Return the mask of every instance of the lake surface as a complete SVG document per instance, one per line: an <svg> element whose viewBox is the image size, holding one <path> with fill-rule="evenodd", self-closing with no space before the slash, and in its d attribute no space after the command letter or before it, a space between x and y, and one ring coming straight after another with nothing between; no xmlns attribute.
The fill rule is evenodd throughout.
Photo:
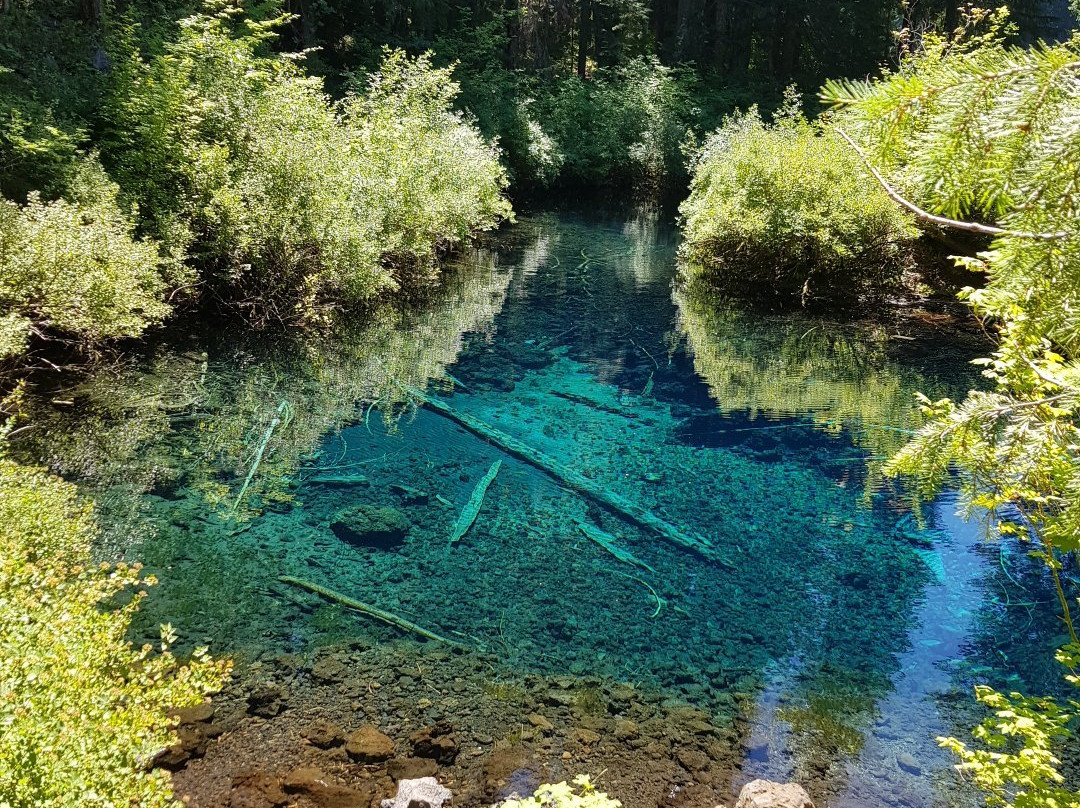
<svg viewBox="0 0 1080 808"><path fill-rule="evenodd" d="M882 478L880 466L917 424L913 393L960 396L980 379L967 362L987 349L976 341L933 337L933 314L888 325L841 324L799 316L763 316L674 286L676 232L661 216L629 216L549 214L525 218L461 261L439 288L409 309L382 309L320 339L190 328L88 381L40 394L18 450L78 482L97 499L105 532L101 555L140 558L162 579L142 614L141 631L170 621L188 643L209 642L214 652L253 661L344 642L437 644L356 614L285 581L286 575L370 604L489 657L503 670L631 683L705 712L714 724L739 728L731 788L756 776L805 782L828 805L956 806L978 801L955 777L934 736L968 731L973 683L1044 692L1057 686L1050 651L1061 638L1050 590L1038 566L1013 544L986 540L984 524L959 520L948 494L914 516L899 484ZM470 502L479 506L468 532L451 541Z"/></svg>

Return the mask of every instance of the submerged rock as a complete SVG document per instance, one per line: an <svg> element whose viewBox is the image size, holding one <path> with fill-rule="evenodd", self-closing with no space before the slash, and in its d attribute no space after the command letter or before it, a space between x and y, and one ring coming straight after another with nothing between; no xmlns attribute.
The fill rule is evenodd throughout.
<svg viewBox="0 0 1080 808"><path fill-rule="evenodd" d="M438 764L451 764L458 754L458 746L456 740L451 734L453 730L451 725L447 723L440 723L425 728L413 733L410 737L414 755L417 757L434 759Z"/></svg>
<svg viewBox="0 0 1080 808"><path fill-rule="evenodd" d="M909 773L917 776L922 774L922 770L914 756L907 752L900 752L896 758L899 768Z"/></svg>
<svg viewBox="0 0 1080 808"><path fill-rule="evenodd" d="M383 800L381 804L382 808L440 808L454 796L451 791L440 784L434 777L425 777L418 779L401 780L398 784L398 790L394 799Z"/></svg>
<svg viewBox="0 0 1080 808"><path fill-rule="evenodd" d="M370 725L366 725L349 734L346 739L346 751L351 759L361 763L377 763L382 762L392 757L394 753L394 742L375 727Z"/></svg>
<svg viewBox="0 0 1080 808"><path fill-rule="evenodd" d="M411 526L407 517L394 507L363 505L339 510L330 525L332 531L340 539L354 546L378 549L393 549L402 543Z"/></svg>
<svg viewBox="0 0 1080 808"><path fill-rule="evenodd" d="M739 793L735 808L814 808L814 804L809 795L800 785L793 783L783 784L762 779L758 779L746 784Z"/></svg>
<svg viewBox="0 0 1080 808"><path fill-rule="evenodd" d="M359 789L349 788L336 782L318 768L306 766L295 769L286 776L283 783L284 791L289 794L301 795L307 798L320 808L353 808L369 805L374 795L373 785L366 784Z"/></svg>
<svg viewBox="0 0 1080 808"><path fill-rule="evenodd" d="M288 694L281 686L273 682L256 682L252 687L248 695L248 712L253 715L265 718L271 718L279 714L286 706Z"/></svg>

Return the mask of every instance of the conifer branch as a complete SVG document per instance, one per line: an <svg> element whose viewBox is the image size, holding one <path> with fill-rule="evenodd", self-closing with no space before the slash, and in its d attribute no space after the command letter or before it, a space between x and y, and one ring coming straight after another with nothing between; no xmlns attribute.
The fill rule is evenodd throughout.
<svg viewBox="0 0 1080 808"><path fill-rule="evenodd" d="M1015 231L990 225L953 219L930 213L904 197L892 186L874 166L865 152L850 136L843 128L836 126L836 130L858 154L869 171L886 192L891 199L921 219L944 227L996 237L1003 236L1037 240L1056 240L1066 238L1069 234L1063 231L1046 233Z"/></svg>

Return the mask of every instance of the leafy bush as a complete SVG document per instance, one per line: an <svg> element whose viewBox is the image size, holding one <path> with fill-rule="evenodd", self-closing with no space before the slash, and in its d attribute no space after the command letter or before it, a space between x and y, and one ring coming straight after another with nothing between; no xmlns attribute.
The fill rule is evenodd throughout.
<svg viewBox="0 0 1080 808"><path fill-rule="evenodd" d="M0 195L21 203L26 201L30 192L36 191L49 200L63 193L77 160L77 148L85 141L89 114L94 110L101 63L96 61L97 31L85 22L84 5L78 0L25 0L3 4L0 32Z"/></svg>
<svg viewBox="0 0 1080 808"><path fill-rule="evenodd" d="M852 298L887 287L898 280L910 262L910 245L917 233L910 216L898 208L869 175L839 136L820 123L810 123L790 104L773 125L765 125L755 109L730 117L706 142L695 163L690 195L681 208L686 239L683 249L689 273L725 290L755 297L780 296L780 303L817 298Z"/></svg>
<svg viewBox="0 0 1080 808"><path fill-rule="evenodd" d="M500 808L620 808L621 802L610 797L606 793L597 791L588 775L579 775L573 779L573 785L563 782L552 784L542 784L531 797L523 799L509 799L500 804Z"/></svg>
<svg viewBox="0 0 1080 808"><path fill-rule="evenodd" d="M0 358L16 357L26 349L30 335L48 333L72 336L86 343L96 343L106 339L137 336L148 326L158 322L171 310L163 298L169 286L179 280L176 263L162 256L154 242L134 238L132 223L117 204L117 189L95 161L85 161L70 189L70 200L43 201L34 193L24 206L0 198L0 305L7 310L0 322Z"/></svg>
<svg viewBox="0 0 1080 808"><path fill-rule="evenodd" d="M599 73L594 79L584 80L575 76L563 79L549 95L537 95L537 116L564 156L563 179L570 182L602 186L634 184L643 190L656 191L664 183L680 177L682 173L681 144L697 115L691 101L693 83L688 73L663 66L655 59L635 59L616 70Z"/></svg>
<svg viewBox="0 0 1080 808"><path fill-rule="evenodd" d="M229 665L211 661L200 650L188 665L180 665L168 650L172 630L164 626L160 653L147 646L136 650L124 638L143 591L120 603L117 594L153 579L140 577L138 566L95 566L89 554L96 527L90 509L77 501L74 487L38 469L25 468L0 457L0 611L0 780L0 805L81 808L88 805L149 807L173 805L168 773L147 768L153 756L175 740L167 710L195 704L222 684Z"/></svg>
<svg viewBox="0 0 1080 808"><path fill-rule="evenodd" d="M458 89L447 70L433 68L426 56L412 61L400 53L388 53L381 71L372 76L366 91L335 105L323 94L321 81L304 75L292 57L262 55L262 47L280 20L258 23L243 18L236 4L216 1L207 12L182 20L180 37L148 65L132 50L118 74L113 95L117 122L109 149L125 188L132 190L161 238L190 249L194 260L210 269L219 289L263 318L310 319L328 302L358 303L430 272L439 251L511 215L502 193L507 181L494 149L450 107Z"/></svg>
<svg viewBox="0 0 1080 808"><path fill-rule="evenodd" d="M356 175L363 186L365 202L375 223L384 258L396 265L423 269L431 265L439 250L463 240L476 230L490 229L512 213L502 193L507 181L496 152L451 106L460 88L451 78L451 69L434 69L427 54L413 60L400 51L388 52L379 72L370 79L366 93L349 98L344 105L344 121L353 149Z"/></svg>

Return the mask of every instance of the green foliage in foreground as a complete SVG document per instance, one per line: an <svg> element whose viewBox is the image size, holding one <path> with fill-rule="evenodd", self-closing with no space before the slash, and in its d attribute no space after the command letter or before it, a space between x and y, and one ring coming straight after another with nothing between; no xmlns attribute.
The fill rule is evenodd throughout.
<svg viewBox="0 0 1080 808"><path fill-rule="evenodd" d="M917 234L910 215L898 208L860 166L857 158L837 134L820 122L809 123L791 103L771 126L764 123L755 109L728 118L722 127L707 139L694 167L690 196L681 207L686 240L682 249L688 274L723 290L753 297L778 296L780 304L818 299L855 298L894 285L911 263L910 247Z"/></svg>
<svg viewBox="0 0 1080 808"><path fill-rule="evenodd" d="M610 797L604 792L597 791L588 775L578 775L570 785L564 781L557 784L542 784L529 798L505 800L499 808L621 808L621 802Z"/></svg>
<svg viewBox="0 0 1080 808"><path fill-rule="evenodd" d="M995 390L970 393L964 402L922 400L928 422L892 462L890 471L912 476L919 496L930 497L958 472L960 489L970 510L984 508L997 515L1000 531L1032 544L1053 578L1071 641L1058 656L1076 685L1080 647L1059 573L1063 554L1080 550L1080 329L1080 186L1076 181L1080 155L1080 40L1025 50L1004 45L993 28L1000 18L990 18L991 32L961 44L929 39L927 49L878 82L829 84L826 99L849 108L851 133L875 163L914 191L915 200L934 215L993 221L993 240L985 251L961 261L986 273L985 287L963 292L978 314L999 329L999 349L982 362ZM978 696L997 713L976 735L990 749L972 750L956 739L943 739L997 803L1024 806L1080 805L1080 794L1064 791L1051 746L1075 710L982 690Z"/></svg>
<svg viewBox="0 0 1080 808"><path fill-rule="evenodd" d="M156 244L133 236L133 223L117 204L118 189L94 160L83 161L65 199L44 202L33 193L25 206L0 198L0 311L0 360L22 355L31 336L45 333L73 337L91 345L110 338L138 336L148 326L162 320L171 309L163 300L169 285L181 277L177 263L162 256Z"/></svg>
<svg viewBox="0 0 1080 808"><path fill-rule="evenodd" d="M173 806L168 773L148 770L149 759L174 740L167 709L195 704L222 685L229 664L210 660L200 650L188 665L180 665L168 650L172 630L164 626L160 653L149 646L133 649L124 637L143 592L130 593L131 588L154 582L141 576L137 566L96 566L89 555L96 527L90 509L78 502L74 487L38 469L27 468L0 457L0 624L4 627L0 637L0 806L19 808Z"/></svg>
<svg viewBox="0 0 1080 808"><path fill-rule="evenodd" d="M327 303L360 303L386 290L429 277L441 251L511 215L502 191L507 183L495 149L450 106L458 90L448 70L433 68L426 56L413 60L393 51L362 92L334 105L323 93L321 82L304 74L292 58L262 53L279 20L259 24L244 18L233 3L211 3L210 11L183 20L179 38L148 63L132 48L111 92L113 134L103 153L124 187L139 203L156 235L175 249L188 249L224 295L250 309L258 319L309 320Z"/></svg>

